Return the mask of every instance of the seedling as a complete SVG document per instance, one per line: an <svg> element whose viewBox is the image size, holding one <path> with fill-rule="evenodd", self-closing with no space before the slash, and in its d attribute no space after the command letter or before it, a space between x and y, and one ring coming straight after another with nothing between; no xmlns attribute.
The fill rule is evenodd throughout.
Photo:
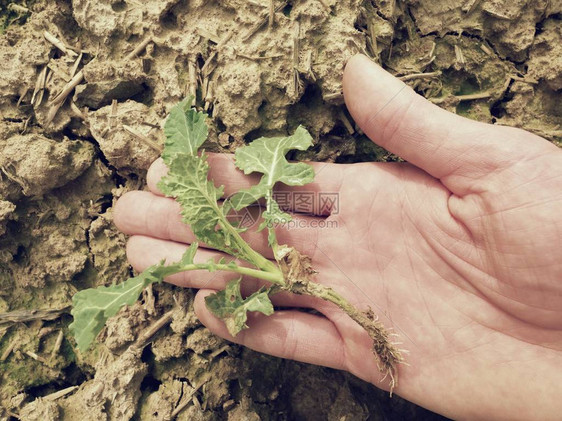
<svg viewBox="0 0 562 421"><path fill-rule="evenodd" d="M273 188L278 181L291 186L301 186L314 181L314 172L311 166L304 163L289 163L284 156L291 150L307 150L312 144L312 138L303 127L299 127L292 136L258 139L236 151L236 166L246 174L257 172L264 174L259 183L220 202L225 188L216 186L208 177L209 167L205 151L198 151L207 138L208 130L205 121L207 115L191 108L191 97L172 108L165 124L166 141L162 157L169 170L167 175L159 182L159 187L166 196L174 198L180 203L183 221L190 226L197 239L207 247L222 251L233 257L232 261L210 260L204 263L195 263L194 258L198 248L198 243L192 243L178 263L168 264L164 261L150 267L140 274L118 285L82 290L74 295L72 313L74 320L70 328L80 350L85 351L101 330L109 317L115 315L123 305L133 305L144 288L176 273L193 270L226 271L237 273L240 277L228 283L226 289L206 297L206 305L211 312L225 322L229 332L234 336L247 327L247 312L258 312L271 316L275 309L269 297L281 291L318 297L335 304L368 332L374 343L373 348L381 372L391 377L391 388L397 382L396 367L403 359L398 349L389 340L390 334L377 319L370 309L364 312L357 309L334 290L313 281L314 274L310 259L289 245L278 244L275 232L275 224L291 221L291 216L280 208L273 195ZM265 207L258 230L268 229L268 241L276 261L269 260L254 250L240 235L245 229L230 221L228 216L231 211L240 210L259 201L264 201ZM242 296L240 286L244 275L264 280L267 285L246 298ZM242 266L236 261L245 261L250 267Z"/></svg>

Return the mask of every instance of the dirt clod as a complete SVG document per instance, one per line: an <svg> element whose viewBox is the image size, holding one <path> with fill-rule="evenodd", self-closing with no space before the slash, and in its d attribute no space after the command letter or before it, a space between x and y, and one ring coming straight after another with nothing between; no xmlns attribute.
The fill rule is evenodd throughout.
<svg viewBox="0 0 562 421"><path fill-rule="evenodd" d="M52 421L59 421L61 414L61 410L57 403L39 398L32 402L26 405L22 410L20 414L20 419L23 421L33 421L37 420Z"/></svg>
<svg viewBox="0 0 562 421"><path fill-rule="evenodd" d="M1 200L0 203L0 236L4 234L6 230L5 224L14 217L14 211L16 207L12 202Z"/></svg>
<svg viewBox="0 0 562 421"><path fill-rule="evenodd" d="M94 155L94 148L89 142L64 140L59 142L37 134L13 136L6 140L0 154L0 167L4 177L0 184L0 191L3 197L15 199L20 198L22 194L26 196L32 196L44 194L54 188L62 186L75 179L90 166Z"/></svg>
<svg viewBox="0 0 562 421"><path fill-rule="evenodd" d="M97 367L96 375L93 379L84 384L82 388L73 395L58 402L70 419L83 419L90 420L101 419L118 420L131 419L137 410L136 404L141 396L140 384L147 372L147 365L141 362L138 352L128 350L112 362L105 362Z"/></svg>
<svg viewBox="0 0 562 421"><path fill-rule="evenodd" d="M163 134L160 129L161 119L154 110L141 103L133 101L127 101L114 106L108 105L90 113L88 118L92 135L98 143L103 154L111 165L125 173L132 172L146 171L152 162L159 156L159 152L139 139L139 135L144 136L159 145L163 145ZM133 128L137 136L125 128Z"/></svg>
<svg viewBox="0 0 562 421"><path fill-rule="evenodd" d="M530 57L528 63L529 68L528 72L529 76L537 80L545 80L550 88L555 91L562 89L562 60L559 59L562 57L562 27L559 20L551 19L544 23L543 32L535 38L534 43L530 51Z"/></svg>
<svg viewBox="0 0 562 421"><path fill-rule="evenodd" d="M225 341L213 334L206 328L201 328L196 330L187 337L186 347L199 354L221 348L225 343Z"/></svg>

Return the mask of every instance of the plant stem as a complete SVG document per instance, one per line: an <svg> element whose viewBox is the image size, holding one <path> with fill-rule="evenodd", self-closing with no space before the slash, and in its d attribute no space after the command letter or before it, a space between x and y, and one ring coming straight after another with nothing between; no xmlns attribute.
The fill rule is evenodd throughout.
<svg viewBox="0 0 562 421"><path fill-rule="evenodd" d="M193 264L179 266L172 271L167 276L182 272L196 270L219 271L226 271L248 276L264 280L276 285L283 287L286 285L281 272L277 269L277 273L244 267L229 265L230 264L205 263Z"/></svg>
<svg viewBox="0 0 562 421"><path fill-rule="evenodd" d="M243 267L232 267L226 264L217 264L216 266L217 270L228 271L234 272L243 275L251 276L260 279L282 286L284 286L285 282L282 274L280 270L276 267L269 261L267 262L271 264L275 267L276 272L270 272ZM196 264L197 269L206 269L205 264Z"/></svg>
<svg viewBox="0 0 562 421"><path fill-rule="evenodd" d="M282 282L283 286L285 283L283 277L279 268L272 262L267 259L257 252L240 236L239 232L228 220L222 208L218 204L215 198L210 198L205 190L200 190L201 194L204 195L210 205L214 208L215 212L219 219L219 224L221 228L228 232L228 233L234 241L235 245L239 252L240 256L249 263L255 266L262 271L278 276L281 281L277 280L277 283Z"/></svg>
<svg viewBox="0 0 562 421"><path fill-rule="evenodd" d="M234 240L236 246L241 253L244 259L249 263L261 270L255 272L266 272L272 275L275 275L276 279L284 285L285 283L281 272L278 267L274 263L267 259L257 252L241 237L239 233L224 216L221 210L219 210L217 205L217 214L221 215L221 227L227 231L228 231Z"/></svg>
<svg viewBox="0 0 562 421"><path fill-rule="evenodd" d="M278 253L279 247L274 226L269 223L267 227L268 233L268 241L269 245L272 249L276 260L278 260ZM272 190L270 189L267 194L266 199L266 212L271 215L273 197Z"/></svg>

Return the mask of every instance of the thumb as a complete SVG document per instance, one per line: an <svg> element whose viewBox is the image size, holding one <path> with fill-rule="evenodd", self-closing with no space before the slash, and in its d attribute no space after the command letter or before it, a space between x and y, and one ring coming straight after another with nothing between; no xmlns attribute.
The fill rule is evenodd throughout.
<svg viewBox="0 0 562 421"><path fill-rule="evenodd" d="M522 159L529 159L556 147L543 139L521 130L477 122L443 110L416 93L409 87L363 55L356 55L349 60L344 73L344 96L349 111L362 130L375 142L389 151L394 153L439 179L453 192L462 195L473 191L474 180L484 177L494 171L504 169Z"/></svg>

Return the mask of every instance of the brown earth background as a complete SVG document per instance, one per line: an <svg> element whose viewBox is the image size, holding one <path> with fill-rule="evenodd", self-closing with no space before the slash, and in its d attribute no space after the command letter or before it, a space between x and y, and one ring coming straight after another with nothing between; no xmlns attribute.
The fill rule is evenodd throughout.
<svg viewBox="0 0 562 421"><path fill-rule="evenodd" d="M112 318L89 352L80 354L68 332L70 299L77 290L125 280L131 273L125 258L125 237L112 226L112 205L125 191L144 188L146 171L163 142L162 125L169 108L191 93L197 96L197 106L210 112L208 150L228 152L257 137L290 133L302 123L316 139L314 148L291 158L335 162L386 161L398 158L375 146L359 132L343 105L341 80L344 62L359 51L368 54L427 98L449 110L476 120L524 128L562 145L562 0L341 0L275 0L274 24L269 26L269 0L56 0L17 2L0 1L0 420L290 420L441 419L437 416L343 373L265 356L220 340L199 324L191 308L193 291L160 284L144 292L141 301ZM145 347L142 337L158 320L165 322Z"/></svg>

